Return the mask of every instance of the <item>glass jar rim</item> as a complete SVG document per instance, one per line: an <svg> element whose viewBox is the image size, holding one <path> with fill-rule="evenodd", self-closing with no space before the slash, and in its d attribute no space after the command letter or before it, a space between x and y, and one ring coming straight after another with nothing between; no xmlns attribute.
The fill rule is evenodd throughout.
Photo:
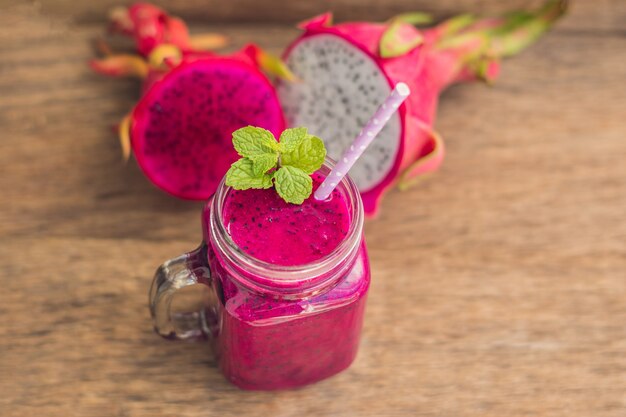
<svg viewBox="0 0 626 417"><path fill-rule="evenodd" d="M229 234L224 223L223 212L223 204L226 197L231 188L225 185L225 179L222 179L212 200L210 209L211 213L208 227L220 259L225 260L228 264L231 275L244 285L260 292L273 292L286 293L318 291L331 284L346 270L345 264L352 264L352 260L356 258L361 242L364 219L363 204L357 187L353 180L346 175L339 182L337 186L349 199L348 203L351 221L346 236L332 252L314 261L304 264L287 266L270 263L259 259L243 251L234 241ZM325 176L333 169L335 164L332 159L326 158L325 162L318 172Z"/></svg>

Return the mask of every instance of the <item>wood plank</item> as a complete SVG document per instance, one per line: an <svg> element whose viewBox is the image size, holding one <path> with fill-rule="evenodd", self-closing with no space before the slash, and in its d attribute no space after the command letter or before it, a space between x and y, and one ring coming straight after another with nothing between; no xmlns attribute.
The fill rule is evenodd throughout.
<svg viewBox="0 0 626 417"><path fill-rule="evenodd" d="M3 203L0 207L0 411L2 417L62 415L91 416L357 416L623 416L626 409L626 245L625 96L621 87L626 76L626 39L615 24L623 9L623 2L576 3L572 18L528 51L506 63L496 86L464 85L451 88L442 98L437 127L446 140L448 155L442 170L407 192L391 192L385 200L380 218L365 227L374 274L362 344L356 364L339 376L301 390L273 393L243 392L226 383L214 367L214 359L205 345L166 342L153 334L146 305L148 285L154 268L165 259L192 248L199 240L199 204L173 200L152 187L132 161L124 166L110 125L130 108L138 93L135 82L105 79L90 73L84 62L93 55L88 41L101 32L101 23L70 23L63 1L45 3L40 13L31 6L11 7L11 14L0 13L0 127L0 187ZM236 24L219 26L239 44L252 37L276 53L298 32L283 24ZM499 3L466 1L459 6L500 10Z"/></svg>
<svg viewBox="0 0 626 417"><path fill-rule="evenodd" d="M505 13L511 10L539 7L545 0L509 0L505 2L493 0L440 0L436 2L424 0L370 0L366 1L350 0L298 1L278 2L274 0L232 0L228 1L210 0L174 0L153 2L174 14L193 21L219 23L227 22L234 23L280 23L292 25L296 22L327 11L333 12L338 21L349 20L366 20L383 21L399 13L410 11L424 11L440 18L462 13L472 13L484 15L496 15ZM568 25L577 30L597 29L620 31L624 30L623 22L626 15L626 3L613 0L570 0L571 14ZM42 12L47 15L70 19L71 21L87 23L100 22L110 9L123 3L116 0L105 0L94 3L65 0L47 0L37 4Z"/></svg>

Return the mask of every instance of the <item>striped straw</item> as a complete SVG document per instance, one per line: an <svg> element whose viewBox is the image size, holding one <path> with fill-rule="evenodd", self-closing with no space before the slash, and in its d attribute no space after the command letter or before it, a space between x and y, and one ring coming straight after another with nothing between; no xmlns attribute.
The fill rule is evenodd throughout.
<svg viewBox="0 0 626 417"><path fill-rule="evenodd" d="M410 94L410 89L405 83L399 82L378 109L374 115L367 123L348 149L344 153L334 168L315 192L314 197L317 201L327 199L332 192L373 140L377 136L388 121L398 108Z"/></svg>

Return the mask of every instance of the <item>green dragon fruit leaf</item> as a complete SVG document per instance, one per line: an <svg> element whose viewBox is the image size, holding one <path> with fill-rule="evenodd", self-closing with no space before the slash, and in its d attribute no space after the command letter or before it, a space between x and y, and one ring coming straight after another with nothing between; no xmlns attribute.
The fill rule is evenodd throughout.
<svg viewBox="0 0 626 417"><path fill-rule="evenodd" d="M391 58L401 56L407 53L418 46L423 43L424 39L422 35L414 31L411 27L407 27L405 22L394 19L389 25L381 37L379 49L379 53L382 58Z"/></svg>

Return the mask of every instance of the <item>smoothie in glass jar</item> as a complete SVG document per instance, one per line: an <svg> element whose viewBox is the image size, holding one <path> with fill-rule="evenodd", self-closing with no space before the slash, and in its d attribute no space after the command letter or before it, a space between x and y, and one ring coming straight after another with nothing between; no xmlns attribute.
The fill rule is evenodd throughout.
<svg viewBox="0 0 626 417"><path fill-rule="evenodd" d="M340 372L351 364L357 352L370 276L369 264L363 238L363 208L359 193L354 183L348 177L341 179L329 198L318 202L312 195L300 205L285 203L273 189L235 190L222 182L214 196L205 206L202 217L203 242L199 249L167 262L158 269L151 291L150 302L156 330L162 336L173 339L208 338L217 358L218 366L226 378L241 388L267 390L297 387L318 381ZM206 308L198 313L197 327L189 326L189 316L181 324L169 310L172 295L177 289L197 283L208 285L210 292ZM332 164L328 160L312 177L314 191L329 173Z"/></svg>
<svg viewBox="0 0 626 417"><path fill-rule="evenodd" d="M357 351L369 281L369 266L362 238L362 211L357 192L346 181L324 201L316 201L312 195L301 205L287 204L272 190L226 190L223 196L219 192L210 209L205 210L205 224L209 225L207 258L213 272L213 280L221 302L218 309L219 327L213 340L220 367L225 376L238 386L251 389L274 389L301 386L333 375L349 366ZM312 177L315 190L321 183L328 168L324 167ZM221 215L211 218L217 211Z"/></svg>

